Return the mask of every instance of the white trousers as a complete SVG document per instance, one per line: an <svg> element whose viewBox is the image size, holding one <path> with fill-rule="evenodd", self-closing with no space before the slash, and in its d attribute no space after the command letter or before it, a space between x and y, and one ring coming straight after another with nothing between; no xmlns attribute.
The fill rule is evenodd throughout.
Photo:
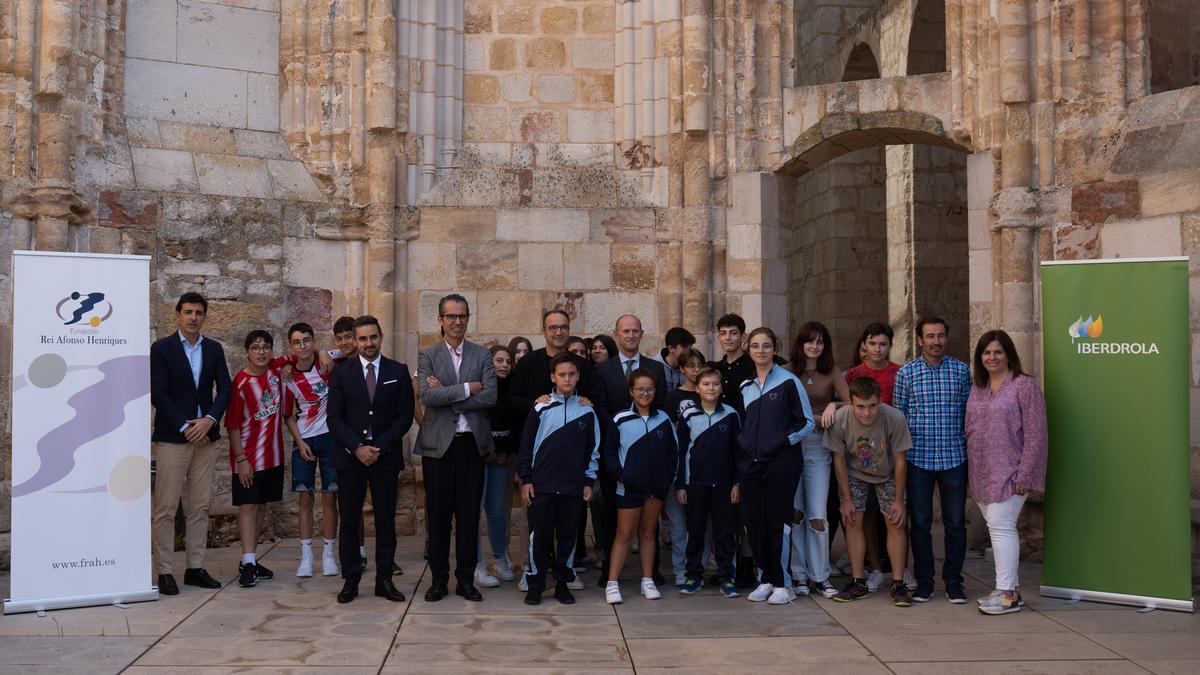
<svg viewBox="0 0 1200 675"><path fill-rule="evenodd" d="M1019 541L1017 530L1017 521L1027 496L1014 494L1003 502L979 505L987 523L990 535L996 572L996 580L995 587L1000 590L1012 591L1018 587Z"/></svg>

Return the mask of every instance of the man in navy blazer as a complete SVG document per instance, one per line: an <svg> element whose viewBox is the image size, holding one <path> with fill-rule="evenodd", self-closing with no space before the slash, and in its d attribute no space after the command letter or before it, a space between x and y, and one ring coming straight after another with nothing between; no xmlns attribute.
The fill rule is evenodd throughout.
<svg viewBox="0 0 1200 675"><path fill-rule="evenodd" d="M231 381L222 345L215 340L203 337L200 332L207 314L207 301L200 293L188 292L182 295L175 306L178 331L153 343L150 350L151 376L151 401L155 411L152 438L156 467L152 528L159 592L165 595L177 595L179 591L173 572L176 509L187 485L184 509L186 524L186 566L184 583L205 588L220 588L222 584L212 578L202 566L207 540L209 509L216 452L214 443L219 437L220 422L231 397Z"/></svg>
<svg viewBox="0 0 1200 675"><path fill-rule="evenodd" d="M394 522L398 475L403 468L403 439L413 421L414 397L408 366L380 355L382 333L378 319L366 314L353 321L357 356L338 365L333 371L328 397L327 419L329 428L340 447L334 454L333 464L337 471L340 518L339 549L344 586L337 596L338 603L350 603L357 595L362 572L358 548L364 500L369 486L372 498L376 536L376 572L375 595L394 601L404 601L405 597L393 584L392 579L396 542Z"/></svg>

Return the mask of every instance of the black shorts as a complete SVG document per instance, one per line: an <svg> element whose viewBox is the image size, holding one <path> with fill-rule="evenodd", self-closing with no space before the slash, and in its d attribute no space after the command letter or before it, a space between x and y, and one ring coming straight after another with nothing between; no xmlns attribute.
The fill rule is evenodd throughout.
<svg viewBox="0 0 1200 675"><path fill-rule="evenodd" d="M643 508L646 499L653 498L661 500L665 500L665 493L658 491L651 490L647 491L636 491L630 490L627 485L625 493L616 495L616 505L618 509L628 509Z"/></svg>
<svg viewBox="0 0 1200 675"><path fill-rule="evenodd" d="M280 465L269 469L255 472L250 487L243 487L237 473L232 474L232 502L234 506L257 504L264 504L282 501L284 478L284 466Z"/></svg>

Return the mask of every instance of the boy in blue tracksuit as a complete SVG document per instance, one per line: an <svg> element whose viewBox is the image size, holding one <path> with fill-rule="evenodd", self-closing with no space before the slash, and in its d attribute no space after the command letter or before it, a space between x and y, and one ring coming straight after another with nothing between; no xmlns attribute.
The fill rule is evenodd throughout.
<svg viewBox="0 0 1200 675"><path fill-rule="evenodd" d="M525 604L540 605L552 548L557 540L554 563L555 598L565 605L576 602L566 584L574 580L573 557L579 520L585 503L591 499L592 485L597 475L600 437L598 421L592 408L581 405L576 390L580 372L572 354L563 351L551 360L551 380L556 384L548 402L534 405L524 425L519 453L518 472L522 485L521 492L530 523L529 557L532 569L526 574L528 588Z"/></svg>
<svg viewBox="0 0 1200 675"><path fill-rule="evenodd" d="M730 406L721 403L721 372L713 368L705 368L696 379L701 403L683 412L679 424L680 458L676 480L677 498L685 510L687 523L686 580L679 592L685 595L692 595L701 588L704 569L704 541L711 517L714 555L716 559L720 589L726 597L735 598L740 596L734 584L734 538L738 520L735 505L739 502L740 492L736 479L737 467L737 436L740 429L740 417Z"/></svg>

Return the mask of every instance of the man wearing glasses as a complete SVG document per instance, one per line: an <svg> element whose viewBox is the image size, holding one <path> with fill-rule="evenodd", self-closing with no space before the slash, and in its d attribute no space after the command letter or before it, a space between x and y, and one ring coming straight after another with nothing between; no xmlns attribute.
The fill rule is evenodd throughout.
<svg viewBox="0 0 1200 675"><path fill-rule="evenodd" d="M421 457L425 490L431 585L425 595L427 602L439 601L448 595L450 534L453 521L455 533L457 595L469 601L482 601L482 595L474 584L485 456L493 450L488 411L498 401L497 381L489 349L464 340L470 315L467 300L459 294L450 294L439 300L439 318L443 339L419 353L417 381L425 411L418 435L416 451Z"/></svg>

